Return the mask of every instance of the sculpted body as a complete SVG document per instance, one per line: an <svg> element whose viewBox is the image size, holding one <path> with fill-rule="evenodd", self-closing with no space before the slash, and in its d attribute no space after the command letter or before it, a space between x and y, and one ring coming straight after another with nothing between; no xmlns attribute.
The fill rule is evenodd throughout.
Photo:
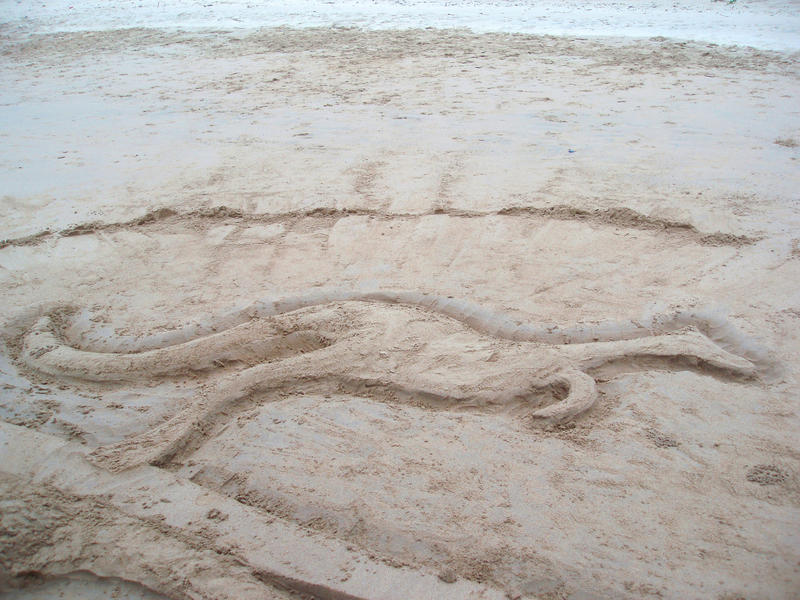
<svg viewBox="0 0 800 600"><path fill-rule="evenodd" d="M206 386L187 408L156 429L94 452L95 459L109 468L120 469L143 463L166 464L194 447L230 419L237 408L267 399L271 392L300 388L361 393L389 401L411 402L441 408L506 411L537 425L566 421L590 409L598 394L592 371L603 364L641 358L683 358L732 373L751 375L756 371L753 362L722 349L689 323L690 317L669 321L681 330L652 336L639 325L616 327L617 336L632 338L567 344L597 336L602 328L580 327L569 330L515 324L507 318L469 304L433 296L398 292L374 292L354 297L302 296L280 303L259 303L199 325L157 337L121 340L116 352L77 349L67 342L47 315L38 320L25 338L22 358L29 366L52 375L97 381L139 381L234 363L244 366ZM560 337L566 343L552 343Z"/></svg>

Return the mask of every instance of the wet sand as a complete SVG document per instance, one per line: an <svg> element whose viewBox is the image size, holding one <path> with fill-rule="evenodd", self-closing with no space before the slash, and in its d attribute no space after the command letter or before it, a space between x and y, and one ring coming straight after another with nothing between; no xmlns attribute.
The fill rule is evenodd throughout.
<svg viewBox="0 0 800 600"><path fill-rule="evenodd" d="M793 54L665 40L582 39L424 30L398 32L324 28L181 32L141 29L32 35L4 30L1 79L3 119L0 279L3 291L0 414L2 420L0 585L22 598L46 585L76 594L115 585L130 598L279 598L295 591L316 597L793 598L800 584L797 382L800 259L798 69ZM584 384L595 390L579 412L557 411ZM36 343L37 326L55 341Z"/></svg>

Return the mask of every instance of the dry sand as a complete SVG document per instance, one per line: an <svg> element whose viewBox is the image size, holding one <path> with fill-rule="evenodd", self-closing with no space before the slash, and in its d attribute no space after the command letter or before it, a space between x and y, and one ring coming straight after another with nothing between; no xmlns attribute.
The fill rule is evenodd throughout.
<svg viewBox="0 0 800 600"><path fill-rule="evenodd" d="M800 282L800 75L797 55L666 40L576 39L446 31L370 32L348 29L170 32L143 29L33 35L2 28L2 178L0 280L3 289L0 423L0 587L9 597L328 598L796 598L800 589L800 453L797 446Z"/></svg>

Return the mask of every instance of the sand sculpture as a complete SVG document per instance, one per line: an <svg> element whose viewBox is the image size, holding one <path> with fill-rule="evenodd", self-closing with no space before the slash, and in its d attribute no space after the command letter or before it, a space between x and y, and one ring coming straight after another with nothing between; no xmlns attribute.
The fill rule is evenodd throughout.
<svg viewBox="0 0 800 600"><path fill-rule="evenodd" d="M93 451L96 463L115 471L142 464L165 465L193 451L244 407L267 400L271 394L296 387L324 391L344 391L387 401L409 402L434 408L506 412L534 426L564 423L590 410L598 396L593 372L609 364L648 369L653 360L683 364L732 376L754 376L757 364L712 342L712 337L738 353L754 355L726 322L699 313L685 312L638 321L578 325L570 328L523 324L465 301L413 292L329 290L317 291L277 301L262 301L185 327L143 337L109 336L108 330L90 331L86 310L66 319L59 310L39 318L24 338L22 360L30 367L53 376L93 381L136 381L196 371L220 370L222 374L170 420L148 432Z"/></svg>

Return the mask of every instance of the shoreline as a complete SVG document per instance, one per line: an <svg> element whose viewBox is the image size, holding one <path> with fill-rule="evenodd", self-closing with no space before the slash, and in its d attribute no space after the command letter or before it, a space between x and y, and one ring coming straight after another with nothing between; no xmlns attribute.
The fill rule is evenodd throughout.
<svg viewBox="0 0 800 600"><path fill-rule="evenodd" d="M136 25L105 28L82 28L48 31L37 31L7 24L0 24L0 36L4 33L7 40L67 37L77 35L109 35L141 32L159 33L168 36L197 36L222 35L237 39L263 34L279 33L312 34L316 32L334 32L389 36L409 34L420 34L446 36L452 35L476 38L519 40L547 40L571 42L593 42L612 47L658 44L711 49L720 52L745 52L795 61L800 59L800 40L796 47L790 46L775 48L732 42L727 43L688 37L684 38L665 35L626 35L585 32L556 33L503 30L476 30L466 26L448 27L431 27L413 26L401 28L373 28L356 25L325 24L319 25L259 25L235 27L202 26L190 27L179 25Z"/></svg>
<svg viewBox="0 0 800 600"><path fill-rule="evenodd" d="M643 39L662 36L679 41L695 40L704 43L750 47L786 52L800 51L800 17L791 2L771 0L754 3L673 1L650 2L646 5L608 1L589 4L577 1L499 4L491 2L438 3L434 2L380 3L355 2L332 4L316 0L297 1L276 7L231 0L198 5L184 3L179 0L149 0L127 9L96 2L73 2L62 0L42 6L9 6L5 22L44 33L64 31L109 30L125 27L185 28L192 31L200 28L242 30L278 27L308 28L334 26L355 27L371 30L402 30L422 28L447 29L467 28L474 33L520 33L563 37L604 36Z"/></svg>

